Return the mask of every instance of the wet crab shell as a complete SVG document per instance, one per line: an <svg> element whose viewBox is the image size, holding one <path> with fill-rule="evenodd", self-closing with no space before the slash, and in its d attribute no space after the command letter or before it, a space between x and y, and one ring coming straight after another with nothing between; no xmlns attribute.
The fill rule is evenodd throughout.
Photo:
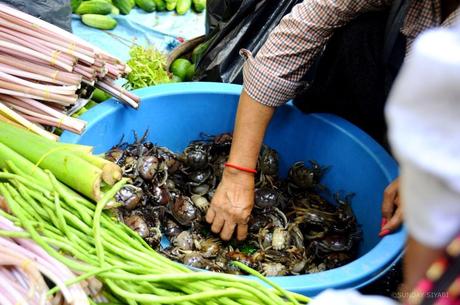
<svg viewBox="0 0 460 305"><path fill-rule="evenodd" d="M280 205L282 201L282 194L278 191L274 189L266 188L260 188L255 191L254 203L255 201L255 206L259 208L266 208L275 207Z"/></svg>
<svg viewBox="0 0 460 305"><path fill-rule="evenodd" d="M184 151L185 162L187 166L193 169L203 169L207 167L208 166L209 158L209 150L208 146L204 143L193 143L187 147Z"/></svg>
<svg viewBox="0 0 460 305"><path fill-rule="evenodd" d="M144 218L140 215L132 214L134 215L129 216L124 219L125 224L135 231L136 232L142 237L144 238L148 236L149 234L149 228Z"/></svg>
<svg viewBox="0 0 460 305"><path fill-rule="evenodd" d="M272 246L274 250L282 250L288 247L290 243L290 235L288 231L282 228L275 228L273 232L272 239Z"/></svg>
<svg viewBox="0 0 460 305"><path fill-rule="evenodd" d="M192 250L194 245L192 235L190 231L182 231L182 232L172 239L172 244L177 248L188 251L188 250Z"/></svg>
<svg viewBox="0 0 460 305"><path fill-rule="evenodd" d="M222 249L222 245L220 240L215 238L210 238L203 240L199 241L198 239L195 239L195 246L202 254L205 258L209 258L216 257Z"/></svg>
<svg viewBox="0 0 460 305"><path fill-rule="evenodd" d="M142 189L133 185L126 185L116 194L115 199L116 201L123 204L123 207L129 210L136 208L141 201L142 195L143 197L143 193Z"/></svg>
<svg viewBox="0 0 460 305"><path fill-rule="evenodd" d="M199 185L205 182L208 180L212 173L211 169L208 167L209 168L201 169L193 171L187 175L191 182L195 183L198 185Z"/></svg>
<svg viewBox="0 0 460 305"><path fill-rule="evenodd" d="M181 228L176 222L168 217L168 218L163 226L165 235L171 240L178 236L183 230Z"/></svg>
<svg viewBox="0 0 460 305"><path fill-rule="evenodd" d="M264 175L272 176L276 176L278 174L279 168L279 158L278 154L275 150L268 147L268 146L264 145L261 152L259 159L259 171Z"/></svg>
<svg viewBox="0 0 460 305"><path fill-rule="evenodd" d="M105 154L105 159L106 159L119 165L121 165L122 162L123 164L124 154L125 156L124 150L123 150L119 148L115 147L113 148Z"/></svg>
<svg viewBox="0 0 460 305"><path fill-rule="evenodd" d="M160 161L157 157L153 156L143 156L138 159L137 166L137 170L139 174L144 180L151 181L154 177L159 167Z"/></svg>
<svg viewBox="0 0 460 305"><path fill-rule="evenodd" d="M172 197L169 191L166 187L162 187L156 186L157 187L153 187L152 192L151 190L153 196L152 197L155 202L163 206L165 206L169 204L172 199Z"/></svg>
<svg viewBox="0 0 460 305"><path fill-rule="evenodd" d="M287 274L288 272L288 270L285 265L284 265L280 263L265 263L261 264L262 269L262 273L263 275L268 277L275 276L283 276Z"/></svg>
<svg viewBox="0 0 460 305"><path fill-rule="evenodd" d="M194 221L198 220L200 214L198 208L195 206L190 198L186 196L178 196L172 205L171 210L172 215L179 224L186 226L190 226Z"/></svg>
<svg viewBox="0 0 460 305"><path fill-rule="evenodd" d="M182 263L189 266L197 268L202 268L206 266L206 261L201 253L196 251L189 251L191 252L186 252L182 259Z"/></svg>

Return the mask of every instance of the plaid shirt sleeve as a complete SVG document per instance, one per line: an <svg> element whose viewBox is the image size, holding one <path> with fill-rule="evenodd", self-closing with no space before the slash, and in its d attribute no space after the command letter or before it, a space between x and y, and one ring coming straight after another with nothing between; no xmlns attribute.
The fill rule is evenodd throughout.
<svg viewBox="0 0 460 305"><path fill-rule="evenodd" d="M291 13L285 16L280 23L272 32L267 40L254 59L249 50L241 50L241 55L247 59L243 67L244 85L245 91L255 100L265 105L275 107L283 104L294 97L305 85L301 80L311 65L314 58L322 49L334 31L362 13L383 9L391 4L392 0L305 0L293 8Z"/></svg>

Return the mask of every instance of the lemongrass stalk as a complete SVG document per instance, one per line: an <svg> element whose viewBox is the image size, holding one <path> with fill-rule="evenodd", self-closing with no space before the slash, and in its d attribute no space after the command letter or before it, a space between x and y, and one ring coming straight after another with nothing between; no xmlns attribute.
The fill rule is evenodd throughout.
<svg viewBox="0 0 460 305"><path fill-rule="evenodd" d="M62 62L52 56L43 54L34 50L25 47L0 39L0 47L4 49L8 49L12 51L20 53L34 57L41 60L49 63L54 66L60 67L66 71L71 72L73 71L73 66ZM0 25L2 25L1 21Z"/></svg>
<svg viewBox="0 0 460 305"><path fill-rule="evenodd" d="M4 72L0 71L0 79L5 80L3 81L9 82L28 87L47 92L51 92L62 95L75 95L75 93L78 88L77 86L63 86L45 85L34 82L31 82L17 77Z"/></svg>
<svg viewBox="0 0 460 305"><path fill-rule="evenodd" d="M21 116L17 113L6 106L1 102L0 103L0 115L5 116L10 119L23 126L27 129L41 136L45 137L45 138L53 141L57 141L59 137L45 130L37 125L33 123ZM2 122L2 124L6 124L8 123Z"/></svg>
<svg viewBox="0 0 460 305"><path fill-rule="evenodd" d="M24 86L24 85L15 84L1 80L0 81L0 93L10 95L30 98L54 102L65 105L69 105L73 104L77 101L78 95L64 95L52 92L44 91Z"/></svg>

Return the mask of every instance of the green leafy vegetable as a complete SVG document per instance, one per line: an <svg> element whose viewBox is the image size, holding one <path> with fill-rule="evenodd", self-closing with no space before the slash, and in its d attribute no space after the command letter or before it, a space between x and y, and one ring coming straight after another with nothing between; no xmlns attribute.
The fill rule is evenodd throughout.
<svg viewBox="0 0 460 305"><path fill-rule="evenodd" d="M243 245L245 246L241 247L241 252L247 255L251 255L255 253L257 250L256 248L250 245Z"/></svg>
<svg viewBox="0 0 460 305"><path fill-rule="evenodd" d="M134 46L130 51L130 55L131 57L127 64L132 70L127 76L128 81L126 85L127 89L131 90L170 82L170 78L168 73L165 68L166 64L166 59L165 55L154 48L153 47L145 48L141 46Z"/></svg>

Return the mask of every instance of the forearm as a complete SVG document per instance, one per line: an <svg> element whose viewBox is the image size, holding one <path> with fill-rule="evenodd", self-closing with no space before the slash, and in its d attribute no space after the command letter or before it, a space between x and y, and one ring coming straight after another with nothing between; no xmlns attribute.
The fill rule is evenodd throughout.
<svg viewBox="0 0 460 305"><path fill-rule="evenodd" d="M273 115L275 108L267 106L257 102L253 99L243 90L240 99L238 107L233 136L233 141L228 163L238 164L237 165L250 168L256 168L258 156L262 144L266 129Z"/></svg>

